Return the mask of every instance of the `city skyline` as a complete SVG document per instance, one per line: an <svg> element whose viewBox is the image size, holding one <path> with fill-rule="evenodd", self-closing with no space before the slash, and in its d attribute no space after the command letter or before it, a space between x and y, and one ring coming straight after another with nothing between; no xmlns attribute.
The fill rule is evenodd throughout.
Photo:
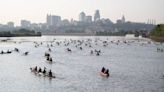
<svg viewBox="0 0 164 92"><path fill-rule="evenodd" d="M55 24L56 24L63 21L68 21L70 24L72 21L77 22L89 22L87 23L95 22L101 20L101 21L105 19L106 21L106 19L109 20L113 23L121 23L119 22L126 23L124 22L138 23L151 24L156 25L156 20L152 19L148 19L147 21L143 22L139 21L141 22L130 21L132 20L125 21L125 17L123 14L121 18L116 19L116 22L111 21L110 19L111 18L106 18L102 17L99 10L95 10L93 17L92 15L88 15L84 12L83 11L79 13L78 19L76 20L73 19L73 18L69 20L70 19L62 19L62 17L58 15L48 14L46 15L45 22L39 22L37 23L30 20L24 19L22 19L18 22L20 22L19 25L16 25L15 22L11 21L6 21L8 22L4 24L0 23L0 25L4 26L6 25L16 27L21 27L23 26L30 27L31 24L35 24L33 25L40 24L44 24L51 25L55 23L52 22L56 22ZM101 15L101 19L100 17Z"/></svg>
<svg viewBox="0 0 164 92"><path fill-rule="evenodd" d="M61 16L62 19L66 19L70 20L72 17L74 20L78 20L78 16L80 12L84 12L88 15L92 15L92 21L96 9L100 10L101 18L108 18L113 22L117 22L115 21L123 16L124 14L127 21L142 22L147 22L148 19L151 19L156 20L156 23L164 23L164 12L162 12L163 7L162 5L164 2L163 0L128 0L124 1L118 0L106 0L96 1L90 0L92 1L84 0L74 0L70 1L66 0L34 0L36 1L28 0L5 0L0 0L1 1L0 6L1 6L0 11L1 12L0 19L0 23L5 24L7 24L7 22L12 21L18 26L20 25L20 21L23 19L29 20L35 23L45 23L46 21L45 19L47 14L57 15Z"/></svg>

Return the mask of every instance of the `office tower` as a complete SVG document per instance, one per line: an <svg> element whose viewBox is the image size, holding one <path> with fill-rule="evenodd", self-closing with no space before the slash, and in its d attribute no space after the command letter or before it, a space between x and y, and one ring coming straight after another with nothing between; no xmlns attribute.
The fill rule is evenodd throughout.
<svg viewBox="0 0 164 92"><path fill-rule="evenodd" d="M47 13L47 25L51 25L51 15L48 15Z"/></svg>
<svg viewBox="0 0 164 92"><path fill-rule="evenodd" d="M79 21L81 22L85 22L85 18L86 16L84 12L81 12L79 15Z"/></svg>
<svg viewBox="0 0 164 92"><path fill-rule="evenodd" d="M94 21L96 21L100 20L100 14L99 10L96 10L94 16Z"/></svg>
<svg viewBox="0 0 164 92"><path fill-rule="evenodd" d="M14 28L14 22L8 22L7 24L9 28Z"/></svg>

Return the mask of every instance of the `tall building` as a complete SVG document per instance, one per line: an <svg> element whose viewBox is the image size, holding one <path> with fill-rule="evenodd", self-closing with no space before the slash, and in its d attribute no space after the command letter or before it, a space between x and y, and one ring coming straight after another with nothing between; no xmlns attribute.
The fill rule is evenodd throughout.
<svg viewBox="0 0 164 92"><path fill-rule="evenodd" d="M122 23L125 23L125 18L123 14L121 21L122 19Z"/></svg>
<svg viewBox="0 0 164 92"><path fill-rule="evenodd" d="M30 28L31 22L26 20L21 20L21 27L24 28Z"/></svg>
<svg viewBox="0 0 164 92"><path fill-rule="evenodd" d="M61 22L61 17L60 16L52 15L47 15L47 25L50 26L55 26Z"/></svg>
<svg viewBox="0 0 164 92"><path fill-rule="evenodd" d="M79 21L81 22L85 22L85 18L86 16L84 12L81 12L79 15Z"/></svg>
<svg viewBox="0 0 164 92"><path fill-rule="evenodd" d="M14 22L8 22L7 24L9 28L14 28Z"/></svg>
<svg viewBox="0 0 164 92"><path fill-rule="evenodd" d="M96 10L94 16L94 21L96 21L100 20L100 14L99 10Z"/></svg>
<svg viewBox="0 0 164 92"><path fill-rule="evenodd" d="M51 25L51 15L48 15L47 13L47 20L46 18L47 25Z"/></svg>

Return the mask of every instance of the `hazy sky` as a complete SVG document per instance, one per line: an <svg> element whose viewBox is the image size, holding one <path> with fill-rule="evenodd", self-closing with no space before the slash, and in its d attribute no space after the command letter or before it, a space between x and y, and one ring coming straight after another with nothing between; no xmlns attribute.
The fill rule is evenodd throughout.
<svg viewBox="0 0 164 92"><path fill-rule="evenodd" d="M78 16L81 11L84 11L87 15L91 15L93 16L96 9L100 10L101 17L110 19L114 22L118 19L124 14L127 21L128 20L138 22L145 22L149 19L154 19L159 23L164 23L164 0L0 0L0 23L5 24L9 21L12 21L16 23L16 25L19 25L21 19L26 19L36 23L43 22L47 21L46 20L46 14L49 13L56 15L60 15L63 19L67 18L68 19L75 18L73 19L78 20Z"/></svg>

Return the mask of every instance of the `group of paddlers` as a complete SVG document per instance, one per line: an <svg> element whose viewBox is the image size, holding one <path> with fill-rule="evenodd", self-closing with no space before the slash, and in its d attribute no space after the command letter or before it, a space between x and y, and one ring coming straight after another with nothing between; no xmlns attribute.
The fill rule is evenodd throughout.
<svg viewBox="0 0 164 92"><path fill-rule="evenodd" d="M56 77L54 76L53 75L51 70L50 68L49 72L46 71L46 67L43 68L45 69L41 69L41 67L38 68L36 65L34 68L30 68L32 72L40 74L41 73L46 76L47 75L49 77Z"/></svg>
<svg viewBox="0 0 164 92"><path fill-rule="evenodd" d="M11 54L13 52L8 50L6 51L8 52L5 52L2 50L0 54Z"/></svg>
<svg viewBox="0 0 164 92"><path fill-rule="evenodd" d="M49 53L45 53L46 60L52 62L53 61L52 58Z"/></svg>
<svg viewBox="0 0 164 92"><path fill-rule="evenodd" d="M14 50L7 50L6 52L2 50L0 53L1 54L11 54L13 51L18 52L19 52L19 49L18 48L14 48ZM22 54L24 55L28 55L30 53L27 51Z"/></svg>
<svg viewBox="0 0 164 92"><path fill-rule="evenodd" d="M93 52L93 50L90 51L90 54L94 54L94 52L95 52L97 56L99 56L101 52L101 50L96 50L96 48Z"/></svg>
<svg viewBox="0 0 164 92"><path fill-rule="evenodd" d="M157 48L157 52L163 52L164 50L164 49L160 48Z"/></svg>
<svg viewBox="0 0 164 92"><path fill-rule="evenodd" d="M19 49L18 48L14 48L14 50L8 50L6 52L2 50L0 54L11 54L12 52L13 51L19 52Z"/></svg>
<svg viewBox="0 0 164 92"><path fill-rule="evenodd" d="M109 77L109 69L105 69L104 66L101 71L101 75L106 76L104 77Z"/></svg>

